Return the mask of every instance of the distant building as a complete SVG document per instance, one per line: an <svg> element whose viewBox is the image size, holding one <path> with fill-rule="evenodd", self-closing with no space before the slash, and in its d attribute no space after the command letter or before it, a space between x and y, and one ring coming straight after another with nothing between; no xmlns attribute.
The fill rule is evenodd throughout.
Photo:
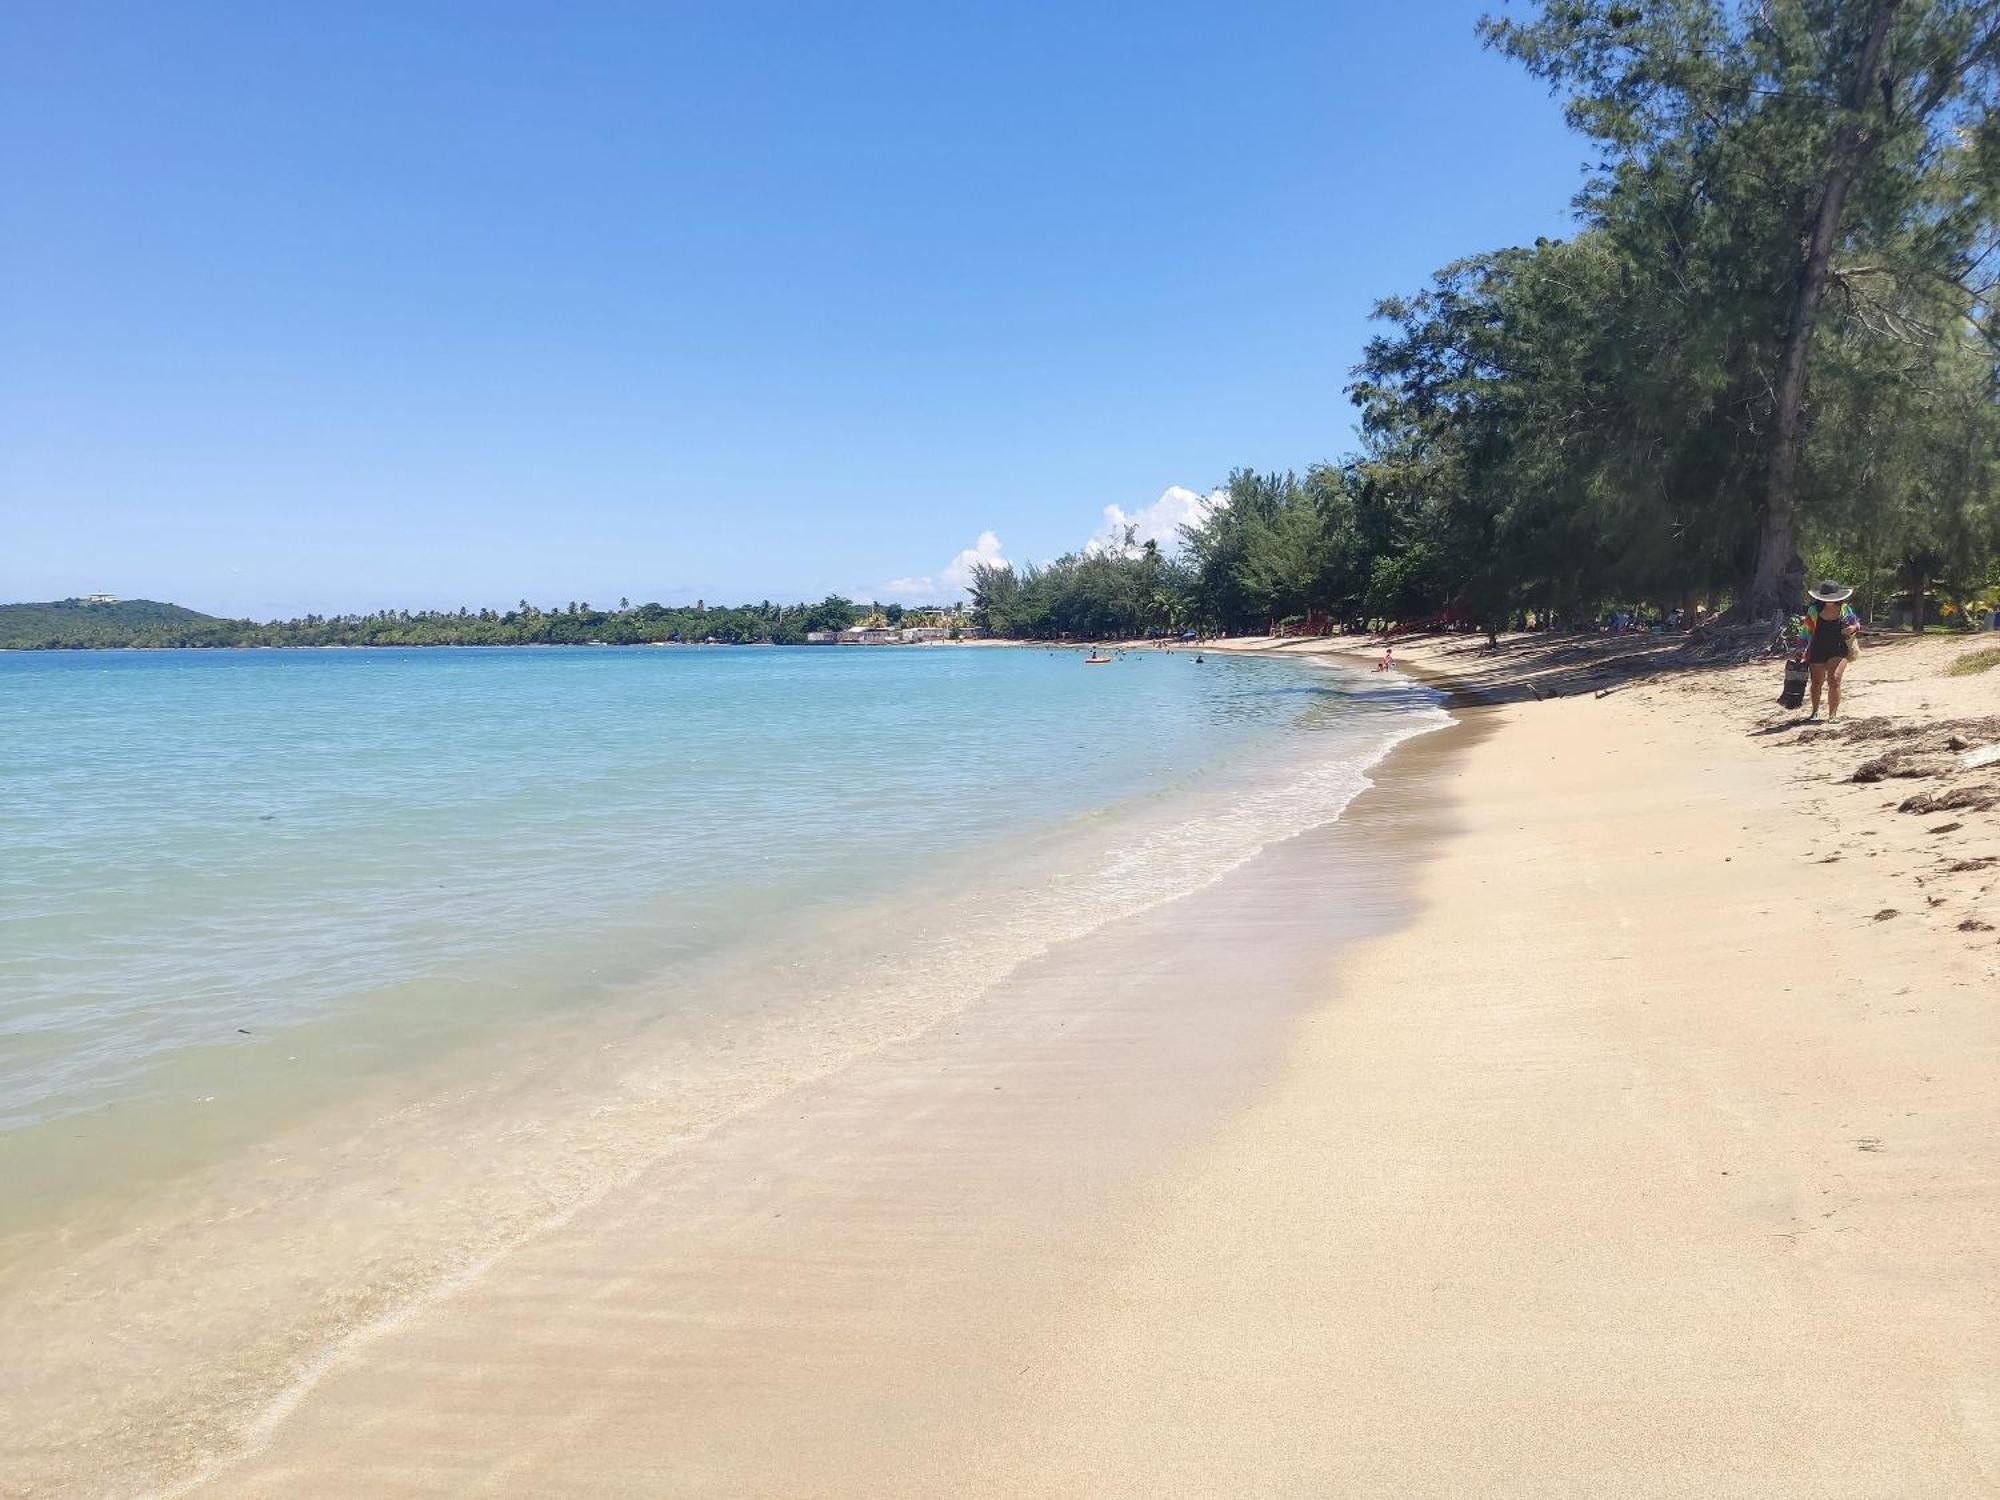
<svg viewBox="0 0 2000 1500"><path fill-rule="evenodd" d="M806 643L810 645L836 645L840 643L842 633L834 630L813 630L806 633Z"/></svg>
<svg viewBox="0 0 2000 1500"><path fill-rule="evenodd" d="M119 596L107 593L97 593L82 597L81 602L86 605L105 605L116 604L120 602Z"/></svg>
<svg viewBox="0 0 2000 1500"><path fill-rule="evenodd" d="M938 626L904 627L900 632L900 638L905 644L948 639L950 633L947 628Z"/></svg>
<svg viewBox="0 0 2000 1500"><path fill-rule="evenodd" d="M840 632L841 644L876 645L896 644L897 632L885 626L854 626Z"/></svg>

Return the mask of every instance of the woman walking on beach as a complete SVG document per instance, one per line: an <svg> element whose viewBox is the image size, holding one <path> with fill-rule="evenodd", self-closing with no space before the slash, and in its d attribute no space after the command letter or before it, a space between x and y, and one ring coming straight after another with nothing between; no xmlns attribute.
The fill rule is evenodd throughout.
<svg viewBox="0 0 2000 1500"><path fill-rule="evenodd" d="M1809 665L1811 708L1808 721L1817 720L1823 691L1827 699L1829 723L1838 715L1844 673L1849 661L1858 655L1859 618L1846 603L1854 591L1831 580L1824 580L1810 592L1811 604L1797 622L1799 657Z"/></svg>

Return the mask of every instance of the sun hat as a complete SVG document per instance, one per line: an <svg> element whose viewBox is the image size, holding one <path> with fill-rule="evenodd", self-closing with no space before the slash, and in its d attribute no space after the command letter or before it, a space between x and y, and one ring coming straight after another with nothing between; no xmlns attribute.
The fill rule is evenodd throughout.
<svg viewBox="0 0 2000 1500"><path fill-rule="evenodd" d="M1845 587L1830 579L1824 579L1810 593L1810 597L1821 602L1828 603L1842 602L1850 597L1854 592L1853 588Z"/></svg>

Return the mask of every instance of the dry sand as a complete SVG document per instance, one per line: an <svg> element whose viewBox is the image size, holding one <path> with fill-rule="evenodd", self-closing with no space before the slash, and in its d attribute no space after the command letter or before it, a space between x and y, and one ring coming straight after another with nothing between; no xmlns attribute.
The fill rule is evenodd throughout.
<svg viewBox="0 0 2000 1500"><path fill-rule="evenodd" d="M1337 998L1307 1020L1278 1085L1154 1187L1152 1225L1113 1278L1080 1299L1062 1370L1022 1429L1022 1492L1439 1495L1982 1495L2000 1492L2000 1108L2000 944L1932 911L1919 891L1995 917L1993 868L1958 869L2000 851L1991 813L1944 837L1871 786L1838 783L1861 756L1833 742L1774 752L1763 697L1777 686L1770 667L1490 712L1502 725L1450 782L1462 831L1424 875L1425 914L1345 967ZM1999 711L2000 677L1941 682L1944 651L1870 652L1853 676L1853 711Z"/></svg>
<svg viewBox="0 0 2000 1500"><path fill-rule="evenodd" d="M1407 745L1340 825L1276 846L1199 897L1153 910L1027 965L970 1010L745 1116L401 1322L341 1351L268 1415L248 1449L192 1490L202 1495L1436 1495L1943 1496L2000 1494L2000 942L1993 931L2000 812L1898 813L1917 788L1978 784L1978 776L1843 782L1879 745L1786 727L1769 666L1468 711L1461 726ZM1941 678L1948 645L1872 651L1853 674L1850 714L1962 719L2000 712L2000 676ZM1577 663L1531 642L1489 658L1454 642L1417 652L1436 666L1573 693Z"/></svg>

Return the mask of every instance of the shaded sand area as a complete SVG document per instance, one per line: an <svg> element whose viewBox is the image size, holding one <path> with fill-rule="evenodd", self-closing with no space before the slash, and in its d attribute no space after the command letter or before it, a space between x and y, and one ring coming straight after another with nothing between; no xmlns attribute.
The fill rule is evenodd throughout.
<svg viewBox="0 0 2000 1500"><path fill-rule="evenodd" d="M1457 640L1397 654L1563 696L1463 711L1461 725L1402 746L1340 823L1273 846L1211 887L1042 954L963 1011L735 1118L401 1318L372 1327L314 1366L248 1429L248 1443L171 1492L209 1496L668 1495L1958 1496L2000 1493L2000 937L1993 930L2000 815L1970 798L1944 817L1897 810L1917 786L1847 779L1881 747L1791 723L1770 666L1691 673L1594 697L1552 647L1512 643L1495 659ZM1872 651L1852 677L1849 713L1917 723L2000 713L2000 673L1947 679L1949 646Z"/></svg>

